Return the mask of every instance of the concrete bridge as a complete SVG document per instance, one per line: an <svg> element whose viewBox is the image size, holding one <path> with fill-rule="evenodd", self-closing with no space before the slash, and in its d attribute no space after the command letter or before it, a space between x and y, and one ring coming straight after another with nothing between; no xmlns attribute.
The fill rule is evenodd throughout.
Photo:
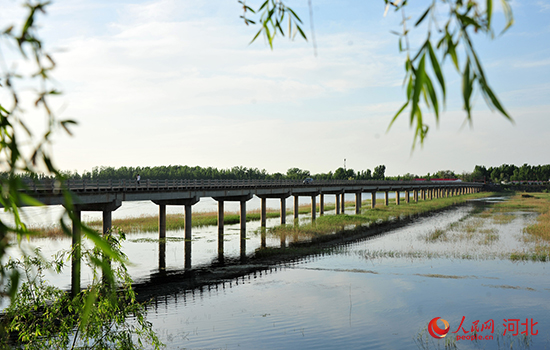
<svg viewBox="0 0 550 350"><path fill-rule="evenodd" d="M123 201L152 201L159 206L159 238L162 243L166 235L166 205L184 206L185 258L185 267L191 267L191 234L192 206L205 197L210 197L218 201L218 256L223 262L224 226L224 201L240 201L240 250L242 259L246 257L246 202L256 196L261 199L261 226L266 227L266 198L280 198L280 224L286 224L286 199L294 195L294 219L298 218L299 197L311 197L311 219L316 220L317 198L319 199L319 215L324 215L324 202L327 195L335 195L336 214L344 213L344 194L349 193L355 194L355 213L360 214L363 193L370 194L372 209L376 204L376 192L385 192L384 204L389 205L389 192L395 192L395 201L398 206L404 194L404 201L408 203L411 199L415 201L478 192L482 189L482 184L451 181L357 181L353 180L317 181L308 184L295 180L144 180L139 183L134 180L102 180L97 181L71 180L62 185L72 191L74 220L80 222L82 211L101 211L103 215L103 234L112 228L112 212L119 208ZM46 205L66 205L65 200L61 192L62 184L57 181L27 182L27 193ZM73 225L73 244L75 248L72 265L72 276L73 294L80 290L80 254L79 250L81 238L78 225ZM161 243L159 257L166 247ZM262 235L262 246L265 246L265 235Z"/></svg>

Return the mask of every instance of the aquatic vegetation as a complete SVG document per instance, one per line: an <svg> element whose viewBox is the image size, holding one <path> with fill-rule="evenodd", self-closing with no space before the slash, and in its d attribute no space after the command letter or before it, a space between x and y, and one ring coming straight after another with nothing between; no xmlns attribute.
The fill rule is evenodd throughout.
<svg viewBox="0 0 550 350"><path fill-rule="evenodd" d="M425 241L432 241L441 240L444 235L446 234L446 231L442 229L435 229L435 230L427 235L425 239L427 240Z"/></svg>

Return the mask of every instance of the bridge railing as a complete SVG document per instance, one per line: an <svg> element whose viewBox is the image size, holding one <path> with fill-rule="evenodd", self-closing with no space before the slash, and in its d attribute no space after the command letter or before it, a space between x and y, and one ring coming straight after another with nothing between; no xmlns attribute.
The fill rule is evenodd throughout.
<svg viewBox="0 0 550 350"><path fill-rule="evenodd" d="M63 184L56 180L47 179L38 181L28 181L26 184L29 191L34 192L57 192L63 187L67 188L72 191L80 192L123 191L171 190L216 189L255 188L275 188L305 186L313 187L322 186L361 186L394 185L398 186L415 185L414 187L430 187L435 186L440 187L444 186L449 187L476 186L480 185L460 182L426 181L389 181L355 180L316 180L310 184L303 184L301 180L217 180L213 179L195 180L180 179L170 180L151 180L149 179L141 180L139 184L135 179L81 180L68 180Z"/></svg>

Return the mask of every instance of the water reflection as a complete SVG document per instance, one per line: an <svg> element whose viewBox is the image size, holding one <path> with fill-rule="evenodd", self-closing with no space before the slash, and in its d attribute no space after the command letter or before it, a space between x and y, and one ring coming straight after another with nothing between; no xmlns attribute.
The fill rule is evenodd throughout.
<svg viewBox="0 0 550 350"><path fill-rule="evenodd" d="M460 340L453 343L459 348L499 349L514 342L514 348L520 348L520 337L502 336L504 319L534 319L540 334L525 341L523 347L542 348L550 346L545 335L550 325L550 306L547 302L550 291L550 275L545 263L535 262L516 263L500 259L485 260L481 253L479 258L467 260L443 256L394 256L369 257L367 253L373 251L398 252L417 251L422 247L438 249L445 242L427 242L423 236L437 228L444 228L455 222L468 222L471 209L463 207L427 218L419 219L413 224L376 237L347 243L328 251L273 266L247 266L231 258L222 271L235 273L219 280L201 284L201 271L187 277L197 283L196 288L182 286L158 293L150 307L150 319L155 325L169 348L220 348L309 349L422 348L428 344L429 348L444 347L443 342L426 337L425 327L432 318L441 317L447 320L455 332L464 316L469 328L474 321L493 319L495 324L494 340L473 342ZM497 225L500 239L494 244L508 246L510 238L517 241L518 227L531 220L528 214L521 214L508 223ZM467 248L467 242L449 242L459 250ZM202 272L213 272L207 266Z"/></svg>

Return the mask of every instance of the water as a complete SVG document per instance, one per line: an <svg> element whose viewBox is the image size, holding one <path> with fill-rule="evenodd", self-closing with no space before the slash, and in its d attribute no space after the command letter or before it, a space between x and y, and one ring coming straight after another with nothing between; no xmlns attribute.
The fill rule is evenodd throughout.
<svg viewBox="0 0 550 350"><path fill-rule="evenodd" d="M444 342L431 337L425 329L432 318L441 317L450 323L450 329L447 339L456 339L456 335L470 335L474 321L481 323L492 320L494 324L494 333L486 330L479 334L493 336L493 340L459 340L454 343L460 349L486 349L523 348L525 340L532 350L550 348L550 314L549 310L550 282L548 264L540 262L513 262L505 257L512 251L530 250L535 242L525 240L522 228L535 220L535 214L527 212L510 213L510 219L500 223L486 217L474 235L466 234L479 218L471 215L474 205L457 208L417 220L408 226L374 237L340 247L329 254L310 257L232 279L223 280L197 289L164 293L160 292L148 307L148 318L168 349L388 349L443 348ZM129 271L136 280L147 281L150 275L159 272L159 246L156 232L131 235L123 248L133 263ZM193 228L192 266L209 266L217 257L217 227ZM166 247L165 263L167 271L180 271L184 264L183 241L168 241ZM537 322L532 329L539 333L525 338L520 335L502 335L509 319ZM239 257L239 225L226 225L225 251L228 257ZM247 223L247 254L252 253L260 244L259 234L255 233L259 222ZM43 246L45 255L71 243L67 240L32 242ZM56 284L68 286L68 274L52 277ZM427 238L437 229L445 231L445 237L434 241ZM280 239L268 237L267 246L280 246ZM168 231L167 237L183 237L182 231ZM270 219L267 227L278 225L279 219ZM458 329L464 317L462 326L469 334Z"/></svg>
<svg viewBox="0 0 550 350"><path fill-rule="evenodd" d="M466 239L448 242L427 242L425 236L436 228L445 228L461 219L465 222L475 219L468 216L472 207L460 207L432 217L421 219L413 224L378 237L347 245L328 255L312 257L271 270L195 290L160 296L150 308L149 318L170 349L211 349L354 349L443 348L444 342L431 337L425 329L432 318L441 317L450 323L449 338L455 339L455 345L461 349L478 349L526 348L525 342L533 349L550 348L549 331L550 322L549 309L550 284L548 264L539 262L514 262L502 258L510 248L524 249L531 243L523 241L521 228L535 219L533 213L515 213L515 218L505 224L487 224L499 238L487 245ZM479 334L493 336L493 340L456 340L457 335L470 335L475 321L481 324L493 320L494 332L485 330ZM510 319L519 319L518 325L528 320L536 323L530 336L503 335ZM464 316L462 329L458 329Z"/></svg>

